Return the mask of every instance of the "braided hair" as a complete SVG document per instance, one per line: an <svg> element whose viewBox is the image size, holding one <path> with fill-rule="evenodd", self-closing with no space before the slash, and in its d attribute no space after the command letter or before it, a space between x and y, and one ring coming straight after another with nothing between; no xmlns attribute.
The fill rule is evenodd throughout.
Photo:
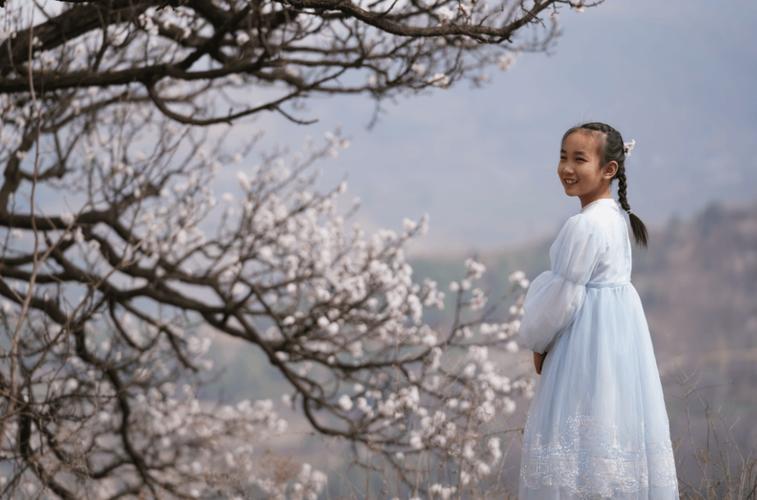
<svg viewBox="0 0 757 500"><path fill-rule="evenodd" d="M616 129L609 125L601 122L588 122L570 128L564 134L562 138L562 142L572 133L580 129L602 132L604 137L601 154L602 158L602 166L611 161L616 161L619 167L615 175L611 180L618 179L618 197L621 206L628 214L632 230L636 243L645 247L647 246L647 232L646 227L639 217L632 213L627 198L627 182L624 163L626 158L623 139L620 133Z"/></svg>

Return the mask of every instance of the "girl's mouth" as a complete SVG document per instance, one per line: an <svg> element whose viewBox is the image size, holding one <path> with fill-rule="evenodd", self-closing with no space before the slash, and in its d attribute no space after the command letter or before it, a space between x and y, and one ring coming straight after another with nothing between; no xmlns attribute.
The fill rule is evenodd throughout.
<svg viewBox="0 0 757 500"><path fill-rule="evenodd" d="M564 183L568 185L572 185L577 183L578 182L577 180L569 179L564 179Z"/></svg>

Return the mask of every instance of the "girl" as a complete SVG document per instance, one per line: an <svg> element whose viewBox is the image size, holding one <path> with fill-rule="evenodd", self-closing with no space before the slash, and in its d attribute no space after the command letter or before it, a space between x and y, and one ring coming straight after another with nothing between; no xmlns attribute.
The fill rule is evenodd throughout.
<svg viewBox="0 0 757 500"><path fill-rule="evenodd" d="M581 210L567 219L549 249L551 267L532 280L524 301L519 334L524 345L532 351L539 379L524 428L519 487L519 499L679 499L676 470L669 432L669 423L653 346L639 295L630 281L632 260L628 229L621 206L628 214L636 243L647 246L646 226L631 212L626 195L625 159L636 141L625 145L619 132L605 123L590 122L571 128L563 136L557 173L567 195L580 198ZM611 196L610 183L618 178L620 205Z"/></svg>

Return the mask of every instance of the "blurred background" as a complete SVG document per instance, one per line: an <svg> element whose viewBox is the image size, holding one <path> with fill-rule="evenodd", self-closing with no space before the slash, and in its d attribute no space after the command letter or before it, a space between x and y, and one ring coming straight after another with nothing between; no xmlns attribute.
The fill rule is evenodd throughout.
<svg viewBox="0 0 757 500"><path fill-rule="evenodd" d="M521 268L531 279L548 265L547 249L563 220L580 210L580 200L565 196L556 174L561 134L569 127L584 121L605 121L618 129L627 141L636 139L636 147L627 165L629 203L649 228L649 248L634 247L633 280L645 306L667 402L680 477L687 482L701 474L702 463L694 458L696 449L708 445L714 421L729 433L734 461L757 450L757 194L755 147L757 136L757 4L746 0L726 2L641 0L632 2L612 1L583 12L567 11L561 16L562 35L549 53L521 54L506 71L491 70L488 81L480 89L464 84L384 104L373 127L374 103L364 97L311 98L302 114L320 122L303 128L271 114L260 118L268 140L297 145L302 139L340 126L352 144L340 157L322 164L321 186L328 189L346 176L350 195L360 197L363 206L356 217L368 230L401 227L402 219L429 215L430 231L409 246L418 279L429 275L443 284L461 275L465 256L479 256L487 266L487 278L493 299L506 288L508 273ZM224 391L250 393L252 383L260 397L279 393L264 371L250 371L252 353L220 348L228 370ZM503 469L502 478L517 478L517 442ZM531 356L521 351L517 357L523 371L531 369ZM524 407L520 407L512 425L522 424ZM241 125L231 132L243 136L249 132Z"/></svg>
<svg viewBox="0 0 757 500"><path fill-rule="evenodd" d="M521 54L506 71L489 70L490 81L477 90L466 83L385 104L375 127L366 130L374 111L372 102L364 96L310 99L304 117L320 119L317 125L302 127L274 115L263 117L268 138L296 145L301 137L341 125L344 134L352 139L351 147L335 160L323 165L325 187L347 174L350 192L363 200L362 221L373 226L398 227L403 216L416 218L426 211L430 216L431 231L415 248L433 255L449 250L498 249L552 235L562 219L578 210L579 201L565 196L556 176L561 134L570 126L589 120L605 121L619 130L626 141L635 139L638 144L627 164L629 204L647 223L660 226L675 214L688 219L715 200L733 207L753 200L757 191L754 145L757 134L757 35L753 32L757 17L757 4L743 0L719 4L703 1L639 2L610 1L579 13L567 8L561 16L562 34L548 53Z"/></svg>

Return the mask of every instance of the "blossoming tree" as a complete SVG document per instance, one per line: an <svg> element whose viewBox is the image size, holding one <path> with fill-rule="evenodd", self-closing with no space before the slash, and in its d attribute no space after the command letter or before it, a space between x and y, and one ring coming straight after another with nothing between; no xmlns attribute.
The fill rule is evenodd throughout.
<svg viewBox="0 0 757 500"><path fill-rule="evenodd" d="M490 358L491 349L517 350L518 302L502 315L477 284L485 269L481 263L468 258L462 278L452 283L454 322L443 329L424 320L424 309L445 307L445 295L432 280L415 281L402 251L407 240L427 230L427 220L405 220L401 231L383 230L368 236L335 206L346 184L324 193L314 189L313 163L348 145L338 134L328 134L323 144L308 143L301 152L261 154L256 166L241 164L257 140L229 149L207 140L207 127L232 124L259 113L274 112L300 124L310 121L297 113L298 101L315 94L366 93L375 99L450 84L467 76L479 83L491 65L509 66L515 52L544 49L556 35L558 6L584 7L568 1L483 1L207 0L6 2L0 28L0 161L4 175L0 185L0 322L0 496L77 498L242 496L252 490L279 497L314 498L326 483L324 474L305 463L295 481L278 485L256 467L256 440L288 425L268 399L223 405L197 399L195 390L212 370L206 355L212 331L256 346L291 388L283 399L318 432L351 443L357 462L373 468L378 457L408 493L449 497L492 471L503 453L491 426L495 415L514 411L514 397L531 389L530 380L512 379L496 369ZM221 169L235 168L241 196L215 194L213 180ZM263 102L237 102L241 89L265 89ZM520 35L545 22L551 26L542 36L519 42ZM509 276L515 292L529 284L521 272Z"/></svg>

